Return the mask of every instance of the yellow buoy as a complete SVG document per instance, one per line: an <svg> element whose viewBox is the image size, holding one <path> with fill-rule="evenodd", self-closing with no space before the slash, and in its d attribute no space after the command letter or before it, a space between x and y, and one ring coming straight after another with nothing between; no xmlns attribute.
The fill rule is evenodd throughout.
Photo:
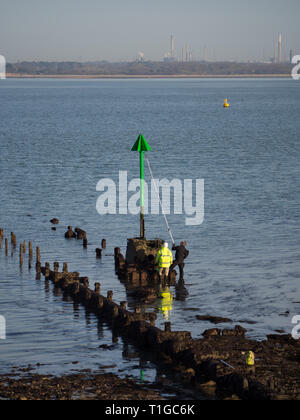
<svg viewBox="0 0 300 420"><path fill-rule="evenodd" d="M225 99L224 102L224 108L226 108L230 107L230 104L228 103L228 99Z"/></svg>

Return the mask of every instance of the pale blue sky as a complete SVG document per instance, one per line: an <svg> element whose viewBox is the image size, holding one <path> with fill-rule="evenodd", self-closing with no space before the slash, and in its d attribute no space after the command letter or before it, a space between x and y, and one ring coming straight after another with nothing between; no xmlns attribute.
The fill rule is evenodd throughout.
<svg viewBox="0 0 300 420"><path fill-rule="evenodd" d="M268 58L273 55L274 42L280 31L283 35L283 45L287 55L292 47L295 54L300 54L300 0L135 0L0 0L0 54L4 55L8 61L29 60L99 60L122 61L133 60L139 51L143 51L146 58L153 60L161 60L170 47L170 34L174 32L176 55L180 55L181 50L186 44L190 44L195 58L203 58L204 45L207 45L207 58L213 60L240 60Z"/></svg>

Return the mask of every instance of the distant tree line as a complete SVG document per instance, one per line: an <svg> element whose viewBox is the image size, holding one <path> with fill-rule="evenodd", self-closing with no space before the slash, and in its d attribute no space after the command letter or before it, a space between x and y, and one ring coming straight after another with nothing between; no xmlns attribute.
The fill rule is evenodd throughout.
<svg viewBox="0 0 300 420"><path fill-rule="evenodd" d="M20 63L7 64L7 72L12 74L35 75L101 75L105 76L112 75L122 75L126 76L141 75L154 75L158 76L177 75L222 75L227 76L239 74L240 75L261 75L268 74L272 75L281 74L290 74L292 65L288 63L281 64L263 63L248 63L226 62L177 62L173 63L161 62L140 62L120 63L98 62L88 62L84 63L74 62L18 62Z"/></svg>

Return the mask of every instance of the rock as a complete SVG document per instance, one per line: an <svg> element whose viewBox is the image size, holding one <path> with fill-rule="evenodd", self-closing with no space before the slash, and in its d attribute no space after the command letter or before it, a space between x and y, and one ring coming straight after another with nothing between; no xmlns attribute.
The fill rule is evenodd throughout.
<svg viewBox="0 0 300 420"><path fill-rule="evenodd" d="M208 382L200 385L203 387L207 387L205 388L212 387L216 387L216 382L214 381L208 381Z"/></svg>
<svg viewBox="0 0 300 420"><path fill-rule="evenodd" d="M211 322L215 324L224 323L230 323L234 322L230 319L228 318L217 317L208 315L201 316L203 315L198 315L195 317L199 320L203 321L207 321Z"/></svg>
<svg viewBox="0 0 300 420"><path fill-rule="evenodd" d="M235 327L234 330L224 329L222 333L222 336L228 336L243 337L246 335L244 334L248 331L246 329L238 325L238 326Z"/></svg>
<svg viewBox="0 0 300 420"><path fill-rule="evenodd" d="M273 340L278 342L281 343L296 342L296 340L293 340L292 336L289 334L278 335L276 334L269 334L271 335L267 335L267 339L271 341L273 341Z"/></svg>
<svg viewBox="0 0 300 420"><path fill-rule="evenodd" d="M284 312L286 313L282 313L278 315L281 316L287 317L291 314L290 313L289 311Z"/></svg>
<svg viewBox="0 0 300 420"><path fill-rule="evenodd" d="M76 234L73 231L72 226L68 226L68 230L65 234L65 238L68 239L76 238Z"/></svg>
<svg viewBox="0 0 300 420"><path fill-rule="evenodd" d="M112 351L115 347L116 346L110 345L110 346L106 344L101 345L99 347L100 349Z"/></svg>
<svg viewBox="0 0 300 420"><path fill-rule="evenodd" d="M238 320L239 323L245 323L250 325L254 325L258 323L256 321L248 320Z"/></svg>
<svg viewBox="0 0 300 420"><path fill-rule="evenodd" d="M215 329L210 329L203 332L205 333L201 334L206 338L208 338L214 336L220 336L222 331L221 329L213 328Z"/></svg>
<svg viewBox="0 0 300 420"><path fill-rule="evenodd" d="M100 259L102 258L102 249L98 248L94 251L96 252L96 257Z"/></svg>
<svg viewBox="0 0 300 420"><path fill-rule="evenodd" d="M240 401L240 398L235 394L234 394L230 397L224 398L224 401L230 400L233 401Z"/></svg>
<svg viewBox="0 0 300 420"><path fill-rule="evenodd" d="M59 223L59 219L55 218L54 217L51 221L50 219L50 223L55 224L53 225L58 225Z"/></svg>
<svg viewBox="0 0 300 420"><path fill-rule="evenodd" d="M77 239L81 240L82 239L86 239L87 235L85 231L79 228L76 228L75 231Z"/></svg>

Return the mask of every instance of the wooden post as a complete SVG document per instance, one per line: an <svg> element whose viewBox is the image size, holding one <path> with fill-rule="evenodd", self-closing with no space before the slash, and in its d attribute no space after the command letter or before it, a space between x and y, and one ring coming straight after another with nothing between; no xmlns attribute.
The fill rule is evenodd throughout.
<svg viewBox="0 0 300 420"><path fill-rule="evenodd" d="M32 260L33 256L32 244L30 240L29 242L29 260Z"/></svg>
<svg viewBox="0 0 300 420"><path fill-rule="evenodd" d="M40 263L40 247L37 247L36 250L36 262L39 263Z"/></svg>
<svg viewBox="0 0 300 420"><path fill-rule="evenodd" d="M38 262L36 264L36 272L39 273L41 272L41 264L42 263Z"/></svg>
<svg viewBox="0 0 300 420"><path fill-rule="evenodd" d="M8 240L9 239L5 238L5 251L6 257L8 254Z"/></svg>
<svg viewBox="0 0 300 420"><path fill-rule="evenodd" d="M11 243L14 249L15 247L16 249L17 243L16 236L12 231L11 233Z"/></svg>
<svg viewBox="0 0 300 420"><path fill-rule="evenodd" d="M154 313L150 313L149 316L149 321L151 326L155 326L156 316Z"/></svg>
<svg viewBox="0 0 300 420"><path fill-rule="evenodd" d="M50 264L51 263L47 262L45 264L45 279L48 279L50 275Z"/></svg>
<svg viewBox="0 0 300 420"><path fill-rule="evenodd" d="M20 266L24 265L23 264L23 246L24 245L20 244Z"/></svg>
<svg viewBox="0 0 300 420"><path fill-rule="evenodd" d="M171 322L166 322L165 325L165 332L171 332Z"/></svg>

